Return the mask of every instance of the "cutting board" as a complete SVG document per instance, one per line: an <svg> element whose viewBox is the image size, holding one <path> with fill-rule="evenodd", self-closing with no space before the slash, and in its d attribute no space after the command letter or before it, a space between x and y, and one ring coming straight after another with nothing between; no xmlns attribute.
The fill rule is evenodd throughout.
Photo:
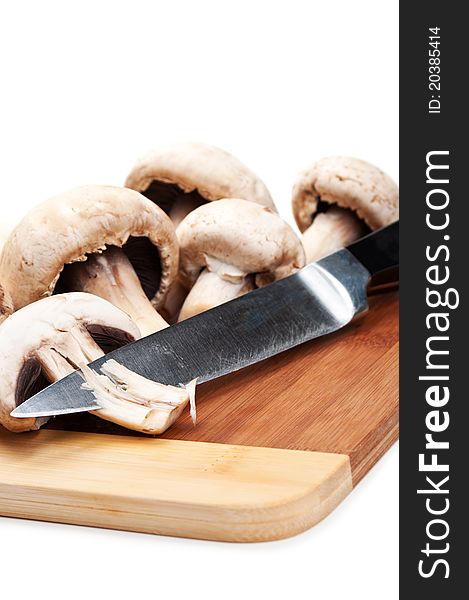
<svg viewBox="0 0 469 600"><path fill-rule="evenodd" d="M194 428L187 414L160 439L137 436L88 414L55 418L45 430L18 435L0 429L0 515L169 535L228 541L263 541L287 537L307 529L332 512L398 437L398 297L395 291L370 297L370 311L338 333L315 340L244 370L198 387L198 424Z"/></svg>

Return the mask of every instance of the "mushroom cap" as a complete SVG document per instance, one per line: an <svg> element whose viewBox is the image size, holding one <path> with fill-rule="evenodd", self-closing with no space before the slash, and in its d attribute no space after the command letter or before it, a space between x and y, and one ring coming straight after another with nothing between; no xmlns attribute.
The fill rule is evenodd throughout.
<svg viewBox="0 0 469 600"><path fill-rule="evenodd" d="M398 219L398 212L399 192L396 183L386 174L375 166L365 161L350 157L328 157L317 161L307 169L300 174L293 188L292 203L294 215L299 228L303 232L311 225L313 216L316 212L319 200L352 210L373 230L386 225Z"/></svg>
<svg viewBox="0 0 469 600"><path fill-rule="evenodd" d="M13 312L13 306L12 302L11 297L6 288L0 284L0 324Z"/></svg>
<svg viewBox="0 0 469 600"><path fill-rule="evenodd" d="M27 381L20 382L21 377L25 380L32 377L32 373L39 377L39 372L35 358L37 352L43 348L53 348L59 352L62 346L71 335L70 331L78 326L84 328L101 327L105 330L116 330L122 333L127 342L140 338L140 333L137 327L125 313L105 300L93 295L79 292L73 292L49 297L29 305L14 313L0 325L0 423L8 429L17 432L37 429L44 423L44 419L18 419L9 415L17 405L17 396L20 386L27 386Z"/></svg>
<svg viewBox="0 0 469 600"><path fill-rule="evenodd" d="M147 153L139 159L126 179L125 186L141 192L146 191L153 181L175 184L185 193L189 193L195 190L207 201L218 200L222 198L242 198L275 209L274 203L266 186L256 175L234 156L219 148L211 145L193 142L181 142Z"/></svg>
<svg viewBox="0 0 469 600"><path fill-rule="evenodd" d="M234 281L241 276L257 274L256 283L260 285L285 277L303 266L305 261L304 252L300 241L292 229L279 215L268 208L242 199L222 199L216 202L203 205L188 214L176 230L180 246L180 277L182 284L189 288L194 284L201 270L206 267L217 272L223 279Z"/></svg>
<svg viewBox="0 0 469 600"><path fill-rule="evenodd" d="M159 289L151 300L156 309L162 305L169 287L177 275L178 261L178 245L173 223L162 210L136 191L120 187L91 185L75 188L43 202L31 210L13 230L5 243L0 260L0 277L10 292L15 310L52 294L65 264L86 260L86 255L103 251L109 245L121 247L127 242L130 236L147 238L158 248L161 265L161 276Z"/></svg>
<svg viewBox="0 0 469 600"><path fill-rule="evenodd" d="M2 214L2 219L0 222L0 253L7 238L10 233L19 220L19 216L15 221L13 218L6 218ZM23 213L24 215L24 210Z"/></svg>
<svg viewBox="0 0 469 600"><path fill-rule="evenodd" d="M0 253L2 249L6 239L8 236L9 231L7 231L7 230L1 222L0 225Z"/></svg>

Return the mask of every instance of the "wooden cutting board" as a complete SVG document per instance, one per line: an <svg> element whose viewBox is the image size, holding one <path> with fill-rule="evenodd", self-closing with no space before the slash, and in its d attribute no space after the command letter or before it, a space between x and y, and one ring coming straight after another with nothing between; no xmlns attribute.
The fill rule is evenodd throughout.
<svg viewBox="0 0 469 600"><path fill-rule="evenodd" d="M398 437L398 299L396 291L370 297L370 311L342 331L314 341L224 378L198 386L198 424L193 427L187 414L169 431L159 439L137 436L88 414L54 419L49 429L15 436L0 428L0 515L170 535L229 541L261 541L287 537L311 527L335 508Z"/></svg>

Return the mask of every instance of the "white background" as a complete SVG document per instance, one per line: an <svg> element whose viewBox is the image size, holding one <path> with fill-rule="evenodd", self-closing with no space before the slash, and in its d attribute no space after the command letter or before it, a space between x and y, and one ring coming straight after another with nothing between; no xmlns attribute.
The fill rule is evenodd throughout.
<svg viewBox="0 0 469 600"><path fill-rule="evenodd" d="M284 217L290 220L290 191L297 172L322 155L345 154L370 160L398 179L398 1L217 1L195 0L40 2L17 1L3 4L0 22L1 84L0 110L1 228L6 229L30 206L55 193L86 183L121 184L138 154L170 141L197 140L216 144L234 153L266 181ZM398 486L397 451L394 447L332 516L310 531L286 541L253 545L232 545L12 520L0 518L0 570L2 597L75 598L162 596L169 598L240 598L397 599Z"/></svg>

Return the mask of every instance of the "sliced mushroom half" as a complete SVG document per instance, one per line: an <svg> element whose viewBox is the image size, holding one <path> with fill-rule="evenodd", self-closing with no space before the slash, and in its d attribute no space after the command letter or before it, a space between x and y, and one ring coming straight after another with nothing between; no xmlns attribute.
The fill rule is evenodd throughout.
<svg viewBox="0 0 469 600"><path fill-rule="evenodd" d="M146 379L111 360L104 364L101 373L95 373L85 365L90 362L103 356L106 352L126 344L140 337L139 329L125 313L108 302L94 295L82 293L71 293L49 297L29 305L12 314L0 327L0 424L12 431L19 432L37 429L47 422L47 418L18 419L9 415L15 408L49 383L54 382L78 368L82 369L86 388L91 389L102 409L93 412L96 416L134 430L151 434L161 433L175 421L189 402L193 400L194 384L189 388L166 386Z"/></svg>
<svg viewBox="0 0 469 600"><path fill-rule="evenodd" d="M15 310L51 294L78 291L90 292L106 299L129 314L138 326L143 336L168 326L156 310L163 304L170 285L177 275L178 261L178 244L173 224L164 212L153 203L134 190L108 186L85 186L71 190L46 201L30 211L8 237L0 259L0 277L11 292Z"/></svg>
<svg viewBox="0 0 469 600"><path fill-rule="evenodd" d="M289 225L270 209L248 201L239 199L224 199L202 206L192 212L182 221L177 230L180 247L180 280L190 291L181 309L179 320L185 319L262 286L289 275L304 265L304 252L300 241Z"/></svg>
<svg viewBox="0 0 469 600"><path fill-rule="evenodd" d="M299 228L302 233L307 262L313 262L361 237L370 231L384 226L398 219L398 208L399 194L397 185L390 177L375 166L365 161L349 157L330 157L319 160L300 174L293 188L292 205L295 218Z"/></svg>

